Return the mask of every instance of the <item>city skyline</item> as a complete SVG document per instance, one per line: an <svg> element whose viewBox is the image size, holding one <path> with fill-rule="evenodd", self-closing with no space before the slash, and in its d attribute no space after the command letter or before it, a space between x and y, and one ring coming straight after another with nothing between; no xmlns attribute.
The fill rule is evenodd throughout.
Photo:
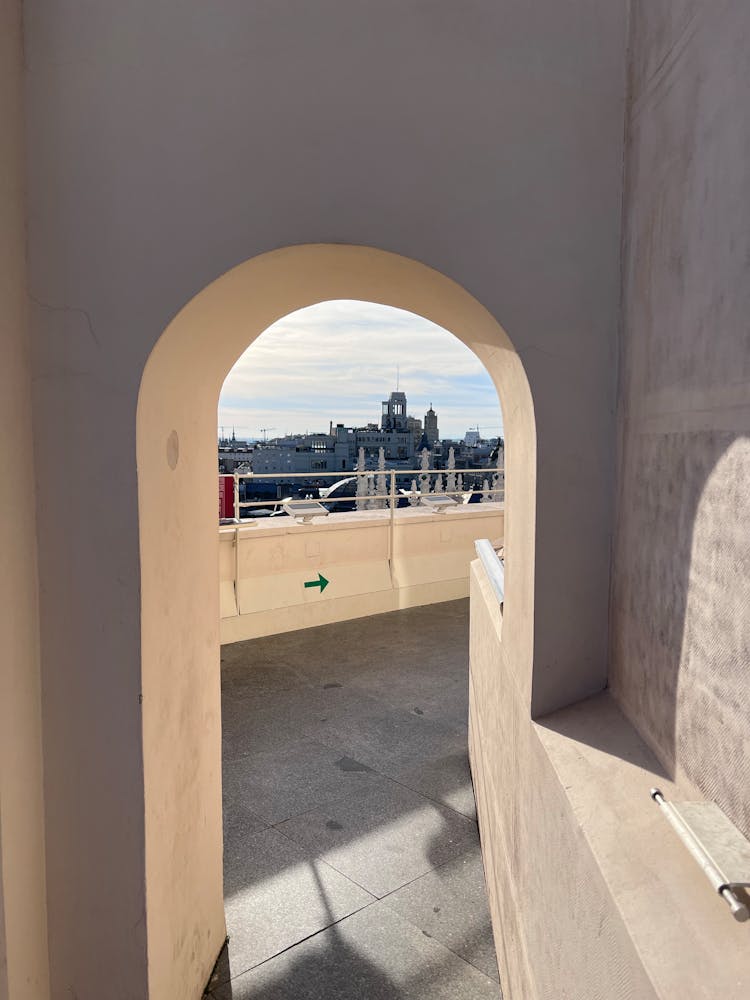
<svg viewBox="0 0 750 1000"><path fill-rule="evenodd" d="M431 402L438 414L441 434L445 438L462 438L468 429L479 427L484 437L502 436L502 415L493 383L478 358L451 333L424 318L396 308L365 302L342 300L318 304L285 316L263 332L239 359L225 380L219 401L218 428L230 436L234 428L238 438L255 439L278 437L288 433L327 432L330 420L357 427L380 420L380 404L398 386L407 396L409 413L422 419Z"/></svg>

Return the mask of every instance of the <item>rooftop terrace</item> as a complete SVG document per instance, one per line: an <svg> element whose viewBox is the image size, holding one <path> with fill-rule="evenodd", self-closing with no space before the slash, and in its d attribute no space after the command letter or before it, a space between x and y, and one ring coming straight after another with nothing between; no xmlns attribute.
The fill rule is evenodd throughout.
<svg viewBox="0 0 750 1000"><path fill-rule="evenodd" d="M224 888L229 945L220 958L206 996L219 1000L257 998L407 1000L499 1000L501 995L485 891L467 749L468 679L468 601L459 600L236 643L222 649L224 800Z"/></svg>

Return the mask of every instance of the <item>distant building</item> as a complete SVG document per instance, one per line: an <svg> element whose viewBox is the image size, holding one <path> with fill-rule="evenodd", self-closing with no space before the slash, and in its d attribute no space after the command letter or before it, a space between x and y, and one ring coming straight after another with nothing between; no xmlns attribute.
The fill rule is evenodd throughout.
<svg viewBox="0 0 750 1000"><path fill-rule="evenodd" d="M258 474L289 474L346 471L352 469L356 454L356 446L353 432L338 423L335 428L331 427L329 433L291 435L277 439L255 449L251 459L253 471Z"/></svg>
<svg viewBox="0 0 750 1000"><path fill-rule="evenodd" d="M424 422L424 432L429 443L430 448L434 447L435 443L440 440L437 416L431 404L425 415Z"/></svg>
<svg viewBox="0 0 750 1000"><path fill-rule="evenodd" d="M233 428L231 438L222 434L219 438L218 445L219 473L232 473L237 470L239 466L249 461L249 457L253 449L247 441L238 439Z"/></svg>
<svg viewBox="0 0 750 1000"><path fill-rule="evenodd" d="M422 449L430 450L430 465L437 469L443 467L449 444L454 444L456 468L475 468L487 462L493 444L476 438L474 445L468 446L461 442L440 443L437 414L431 404L423 421L407 414L407 398L405 392L395 391L382 404L380 424L372 423L356 428L330 422L328 432L286 436L249 447L234 437L220 440L219 456L221 471L232 472L239 462L250 461L254 474L278 475L280 480L291 474L308 474L314 479L316 473L350 472L355 468L359 449L364 449L367 466L375 469L381 447L389 467L414 468L420 463Z"/></svg>
<svg viewBox="0 0 750 1000"><path fill-rule="evenodd" d="M234 449L239 449L243 450L248 448L248 444L247 440L237 439L234 428L233 428L231 437L222 435L219 438L219 446L222 447Z"/></svg>
<svg viewBox="0 0 750 1000"><path fill-rule="evenodd" d="M423 425L421 419L411 416L407 416L407 428L411 433L413 438L415 451L421 438L423 431Z"/></svg>
<svg viewBox="0 0 750 1000"><path fill-rule="evenodd" d="M384 431L407 431L408 427L407 406L407 401L405 393L399 391L395 391L390 394L389 400L382 402L382 408L381 429Z"/></svg>

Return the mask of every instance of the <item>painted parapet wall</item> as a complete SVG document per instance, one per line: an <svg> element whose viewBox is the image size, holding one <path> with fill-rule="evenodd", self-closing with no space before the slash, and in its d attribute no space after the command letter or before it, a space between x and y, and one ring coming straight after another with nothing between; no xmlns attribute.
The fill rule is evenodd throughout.
<svg viewBox="0 0 750 1000"><path fill-rule="evenodd" d="M668 798L697 799L701 794L686 782L673 783L607 691L533 722L503 635L503 617L482 565L477 560L471 567L470 750L487 884L505 1000L701 1000L744 996L750 988L747 924L738 924L650 798L649 789L658 784Z"/></svg>
<svg viewBox="0 0 750 1000"><path fill-rule="evenodd" d="M618 700L670 773L685 774L750 836L750 701L747 696L750 671L750 441L750 227L747 220L750 201L750 6L743 0L712 4L638 0L633 5L625 205L623 356L620 413L621 450L612 614L610 684Z"/></svg>
<svg viewBox="0 0 750 1000"><path fill-rule="evenodd" d="M49 997L45 878L37 560L31 398L31 362L28 326L23 158L21 4L12 0L0 0L0 270L0 999L45 1000Z"/></svg>
<svg viewBox="0 0 750 1000"><path fill-rule="evenodd" d="M504 516L501 503L472 504L441 514L403 508L394 512L392 542L390 511L370 511L339 514L307 524L295 523L287 516L259 521L256 526L239 528L239 564L236 549L236 528L220 528L220 589L222 642L230 642L469 596L469 563L474 557L474 540L483 536L497 542L503 539ZM307 586L321 575L326 582L324 586Z"/></svg>

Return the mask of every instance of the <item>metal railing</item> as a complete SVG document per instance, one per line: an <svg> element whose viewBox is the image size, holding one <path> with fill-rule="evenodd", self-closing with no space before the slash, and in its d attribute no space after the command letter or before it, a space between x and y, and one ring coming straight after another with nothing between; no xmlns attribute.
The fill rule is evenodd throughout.
<svg viewBox="0 0 750 1000"><path fill-rule="evenodd" d="M379 477L389 476L389 493L379 493L316 498L321 503L352 503L361 510L385 509L372 507L371 502L387 502L389 510L388 527L388 563L392 584L393 579L395 516L398 501L410 498L417 503L424 496L444 496L462 498L457 508L469 503L474 494L483 494L486 502L498 502L504 498L504 472L503 468L483 470L420 470L396 469L355 470L342 476L341 472L289 473L233 473L234 485L234 582L235 599L239 610L240 544L241 512L243 508L268 508L269 503L278 508L311 503L309 498L279 500L240 501L239 480L263 479L268 480L315 480L326 478L340 480L349 480L355 477L364 477L375 480ZM483 480L482 489L441 490L435 493L429 491L429 481L431 476L436 478L451 473ZM419 478L424 489L397 491L396 485L397 476ZM247 528L259 522L250 518L250 524L243 522Z"/></svg>
<svg viewBox="0 0 750 1000"><path fill-rule="evenodd" d="M282 505L292 507L308 503L311 498L266 499L251 501L240 501L240 480L302 480L311 481L326 478L336 480L350 480L356 477L372 480L387 476L389 480L388 493L357 493L353 495L313 497L321 503L353 503L358 510L386 509L371 506L373 502L386 502L393 514L398 501L411 499L417 503L421 497L439 495L461 499L460 504L470 503L472 496L481 494L489 502L498 502L504 500L504 468L491 469L430 470L420 469L376 469L344 471L318 471L299 473L233 473L234 485L233 508L235 521L240 522L242 509L266 509L270 506L283 510ZM488 486L446 490L429 490L430 478L446 477L451 474L457 477L461 475L473 480L484 479ZM396 490L396 477L407 477L418 478L421 482L416 490ZM502 483L495 480L496 476L502 479ZM427 490L420 487L426 485Z"/></svg>

